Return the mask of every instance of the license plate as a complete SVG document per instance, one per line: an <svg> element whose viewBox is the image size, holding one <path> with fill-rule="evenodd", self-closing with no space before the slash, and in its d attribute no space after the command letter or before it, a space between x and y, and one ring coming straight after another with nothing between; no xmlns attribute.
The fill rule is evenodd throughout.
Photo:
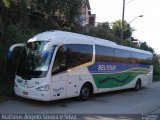
<svg viewBox="0 0 160 120"><path fill-rule="evenodd" d="M28 96L28 92L23 92L23 94L24 96Z"/></svg>

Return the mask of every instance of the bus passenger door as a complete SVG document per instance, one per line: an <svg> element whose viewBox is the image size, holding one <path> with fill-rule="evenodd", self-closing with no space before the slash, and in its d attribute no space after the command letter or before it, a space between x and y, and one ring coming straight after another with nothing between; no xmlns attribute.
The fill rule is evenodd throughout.
<svg viewBox="0 0 160 120"><path fill-rule="evenodd" d="M51 87L52 85L51 90L51 96L54 98L52 99L57 99L64 98L66 95L66 84L67 80L68 76L67 78L67 73L61 73L63 74L59 74L52 76L52 81L51 85L52 83Z"/></svg>
<svg viewBox="0 0 160 120"><path fill-rule="evenodd" d="M64 46L60 46L57 50L57 53L56 53L52 69L52 85L51 96L52 96L56 99L64 98L66 95L66 84L68 77L67 71L65 70L67 70L67 66L66 62L67 58L67 53L66 55L67 50L66 45L62 45Z"/></svg>

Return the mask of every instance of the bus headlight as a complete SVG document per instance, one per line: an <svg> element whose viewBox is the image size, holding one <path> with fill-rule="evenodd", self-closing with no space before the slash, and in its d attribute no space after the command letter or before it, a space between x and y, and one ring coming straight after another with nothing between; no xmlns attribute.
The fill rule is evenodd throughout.
<svg viewBox="0 0 160 120"><path fill-rule="evenodd" d="M41 86L35 89L38 91L48 91L49 89L49 85L48 84L46 85Z"/></svg>

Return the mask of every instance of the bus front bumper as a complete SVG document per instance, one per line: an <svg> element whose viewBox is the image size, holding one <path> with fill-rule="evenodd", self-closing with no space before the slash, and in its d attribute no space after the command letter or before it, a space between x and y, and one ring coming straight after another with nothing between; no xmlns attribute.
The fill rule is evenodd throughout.
<svg viewBox="0 0 160 120"><path fill-rule="evenodd" d="M15 94L18 96L31 99L42 101L50 101L50 94L49 93L51 92L47 91L42 91L44 92L40 91L36 91L30 90L27 89L27 90L23 88L15 87L14 88Z"/></svg>

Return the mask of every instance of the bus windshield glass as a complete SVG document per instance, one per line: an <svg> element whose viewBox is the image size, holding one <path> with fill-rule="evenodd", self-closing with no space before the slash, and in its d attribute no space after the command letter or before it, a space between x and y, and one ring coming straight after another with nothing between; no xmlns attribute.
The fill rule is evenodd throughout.
<svg viewBox="0 0 160 120"><path fill-rule="evenodd" d="M40 77L45 77L48 71L50 65L53 52L54 52L55 46L50 46L50 42L46 41L33 41L35 42L31 42L27 43L22 53L17 69L17 75L21 76L22 77L35 77L33 78Z"/></svg>

